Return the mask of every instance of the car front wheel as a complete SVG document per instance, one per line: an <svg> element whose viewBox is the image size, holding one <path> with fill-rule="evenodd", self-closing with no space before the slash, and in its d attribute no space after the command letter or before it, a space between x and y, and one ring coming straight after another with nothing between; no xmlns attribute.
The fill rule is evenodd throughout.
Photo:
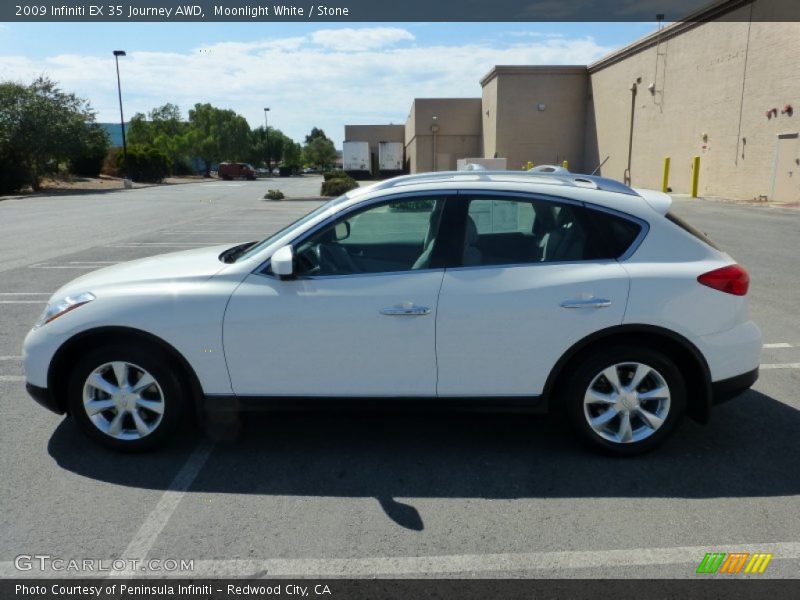
<svg viewBox="0 0 800 600"><path fill-rule="evenodd" d="M78 360L69 381L68 398L70 413L89 437L107 447L124 451L139 451L153 448L165 442L178 426L184 411L184 392L168 358L157 348L119 345L96 348Z"/></svg>
<svg viewBox="0 0 800 600"><path fill-rule="evenodd" d="M567 407L570 419L585 441L595 448L615 455L634 455L651 450L663 442L674 430L682 418L686 403L686 390L684 378L672 360L662 353L643 347L612 347L598 352L580 363L573 373L567 392Z"/></svg>

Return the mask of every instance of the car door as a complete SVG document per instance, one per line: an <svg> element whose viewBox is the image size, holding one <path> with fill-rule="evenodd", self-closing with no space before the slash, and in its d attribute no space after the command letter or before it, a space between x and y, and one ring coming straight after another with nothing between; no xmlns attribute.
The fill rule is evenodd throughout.
<svg viewBox="0 0 800 600"><path fill-rule="evenodd" d="M435 327L438 294L444 272L442 268L433 268L429 259L445 201L443 197L404 197L349 211L294 242L296 278L281 281L264 268L249 275L231 297L224 321L224 347L234 393L246 396L379 396L384 397L435 396L436 390Z"/></svg>
<svg viewBox="0 0 800 600"><path fill-rule="evenodd" d="M461 268L448 269L443 280L437 316L438 396L532 396L541 394L550 370L569 347L594 331L622 323L629 289L628 276L617 260L642 231L643 224L572 203L525 196L496 194L492 196L475 195L460 204L467 212Z"/></svg>

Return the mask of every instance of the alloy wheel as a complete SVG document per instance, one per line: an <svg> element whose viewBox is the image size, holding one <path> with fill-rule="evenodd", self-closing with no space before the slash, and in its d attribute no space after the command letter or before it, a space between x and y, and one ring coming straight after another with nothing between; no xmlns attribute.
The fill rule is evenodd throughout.
<svg viewBox="0 0 800 600"><path fill-rule="evenodd" d="M585 393L583 404L585 418L593 431L602 438L614 443L627 444L641 441L650 437L663 425L669 414L671 397L670 390L665 378L655 369L645 364L636 362L626 362L612 365L604 369L593 378Z"/></svg>
<svg viewBox="0 0 800 600"><path fill-rule="evenodd" d="M159 384L151 374L140 366L124 361L113 361L102 365L93 370L86 378L83 389L83 405L89 419L98 430L113 438L126 441L144 438L155 431L163 420L165 404L163 392Z"/></svg>

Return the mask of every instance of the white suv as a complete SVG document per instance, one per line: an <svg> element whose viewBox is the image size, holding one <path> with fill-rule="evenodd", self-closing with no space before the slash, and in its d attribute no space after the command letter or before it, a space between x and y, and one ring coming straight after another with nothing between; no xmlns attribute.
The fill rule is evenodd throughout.
<svg viewBox="0 0 800 600"><path fill-rule="evenodd" d="M91 438L116 449L144 450L165 440L182 421L221 406L308 406L311 399L332 405L369 401L369 405L445 403L461 408L545 410L563 408L582 437L594 447L619 454L634 454L655 447L673 431L684 413L705 423L712 404L746 390L758 379L761 331L747 316L748 274L726 254L668 210L672 199L658 192L636 191L609 179L564 173L452 172L400 177L351 192L324 205L264 241L227 248L214 247L147 258L97 271L66 284L52 299L24 343L28 392L45 407L73 416Z"/></svg>

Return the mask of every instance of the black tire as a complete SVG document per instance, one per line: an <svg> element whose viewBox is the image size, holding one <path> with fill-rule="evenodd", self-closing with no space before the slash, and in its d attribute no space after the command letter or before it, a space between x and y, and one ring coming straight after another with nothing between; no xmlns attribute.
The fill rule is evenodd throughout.
<svg viewBox="0 0 800 600"><path fill-rule="evenodd" d="M590 355L585 356L568 375L569 381L564 398L567 416L583 441L593 449L616 456L632 456L652 450L664 442L673 432L682 419L686 406L686 384L684 378L672 359L664 353L642 346L624 346L617 345L596 350ZM662 378L669 391L669 404L661 425L642 439L627 442L613 441L598 433L589 423L587 411L604 411L608 408L603 403L584 409L584 398L593 382L601 387L608 381L602 378L598 383L596 379L606 368L616 365L623 365L627 363L639 363L655 370L653 378L649 375L636 389L646 390L647 385L655 386L656 377ZM630 418L634 432L638 429L642 435L648 433L644 420L633 411ZM612 430L621 423L622 414L608 422L608 427ZM624 366L616 370L623 384L622 377L634 370ZM642 408L649 409L656 400L649 400Z"/></svg>
<svg viewBox="0 0 800 600"><path fill-rule="evenodd" d="M70 415L74 418L84 433L93 440L106 447L117 451L136 452L150 450L162 445L169 440L183 420L186 413L186 393L177 369L171 360L160 348L139 344L113 344L93 349L78 360L71 372L68 383L68 402ZM129 363L146 371L153 377L160 391L158 395L163 403L163 410L160 421L150 433L136 439L119 439L100 430L91 420L84 407L83 398L84 386L90 374L103 365L116 361ZM155 422L158 418L156 413L144 412L145 417ZM133 419L132 415L124 419Z"/></svg>

